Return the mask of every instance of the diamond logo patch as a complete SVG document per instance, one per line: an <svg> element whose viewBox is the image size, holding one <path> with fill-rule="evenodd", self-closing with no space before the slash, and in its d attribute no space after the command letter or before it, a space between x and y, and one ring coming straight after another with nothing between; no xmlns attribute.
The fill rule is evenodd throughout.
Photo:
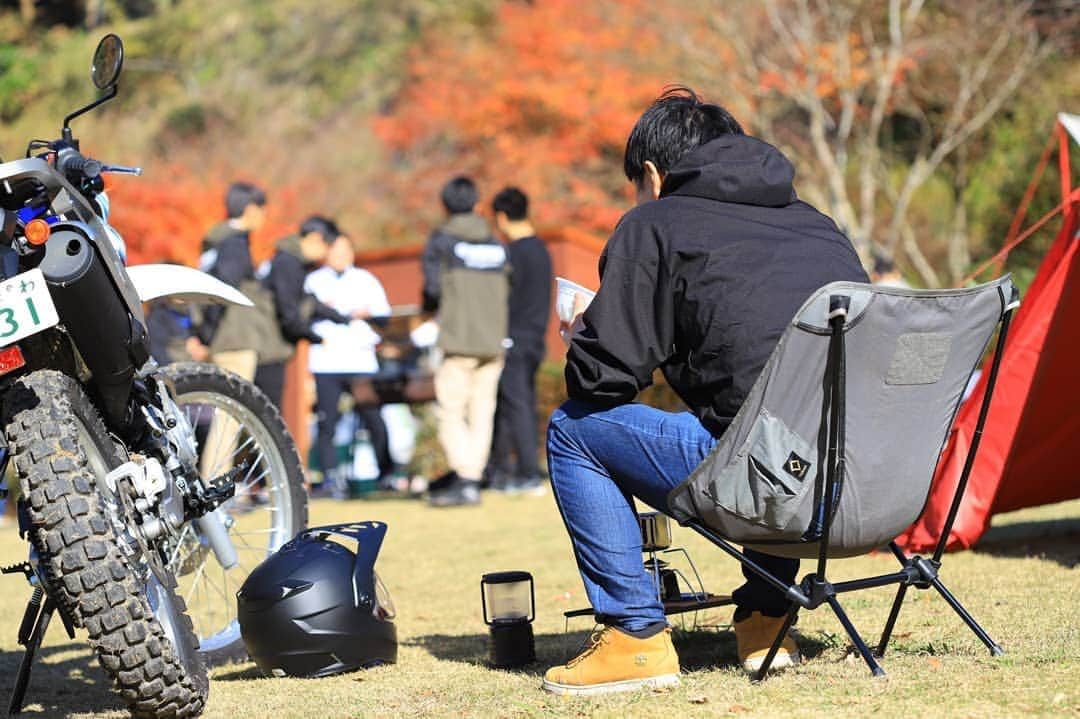
<svg viewBox="0 0 1080 719"><path fill-rule="evenodd" d="M811 466L809 462L799 456L793 451L789 456L784 465L784 470L789 474L801 481L804 479Z"/></svg>

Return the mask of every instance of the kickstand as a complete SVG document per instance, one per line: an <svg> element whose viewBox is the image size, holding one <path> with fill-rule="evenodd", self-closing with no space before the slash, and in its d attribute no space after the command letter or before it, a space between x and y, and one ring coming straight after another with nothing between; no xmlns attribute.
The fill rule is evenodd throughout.
<svg viewBox="0 0 1080 719"><path fill-rule="evenodd" d="M18 643L26 647L17 673L9 704L9 716L21 713L36 653L40 647L53 614L57 608L52 598L48 596L40 585L34 585L33 593L25 609L18 635ZM4 574L22 572L29 578L33 576L33 571L28 563L0 569Z"/></svg>

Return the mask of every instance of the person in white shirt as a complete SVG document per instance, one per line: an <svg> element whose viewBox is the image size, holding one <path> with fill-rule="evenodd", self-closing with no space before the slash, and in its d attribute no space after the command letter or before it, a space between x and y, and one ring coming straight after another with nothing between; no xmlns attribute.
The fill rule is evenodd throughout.
<svg viewBox="0 0 1080 719"><path fill-rule="evenodd" d="M321 343L311 345L309 352L309 367L316 381L318 423L317 448L320 465L325 473L338 464L333 442L335 428L340 418L339 403L342 393L353 393L354 386L377 372L379 368L375 350L381 338L372 325L384 324L390 313L390 308L383 286L370 272L354 266L355 253L351 240L342 234L331 246L324 266L310 274L305 283L305 290L336 311L353 318L349 324L340 324L327 320L316 322L311 329L323 339ZM371 401L357 402L355 411L368 430L379 466L381 480L387 478L394 470L389 450L387 431L374 396Z"/></svg>

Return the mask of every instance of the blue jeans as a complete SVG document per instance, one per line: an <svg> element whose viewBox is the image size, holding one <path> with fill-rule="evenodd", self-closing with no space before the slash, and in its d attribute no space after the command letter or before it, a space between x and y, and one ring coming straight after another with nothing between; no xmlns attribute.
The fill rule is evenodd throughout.
<svg viewBox="0 0 1080 719"><path fill-rule="evenodd" d="M552 415L547 434L548 463L554 495L570 536L585 588L598 622L636 631L666 619L652 579L644 567L641 538L634 503L635 498L667 513L666 494L685 479L718 442L691 412L670 413L636 403L604 408L571 399ZM732 593L738 608L778 615L785 613L789 602L778 591L744 568L745 584ZM749 550L746 554L783 581L793 583L799 566L798 560L774 557Z"/></svg>

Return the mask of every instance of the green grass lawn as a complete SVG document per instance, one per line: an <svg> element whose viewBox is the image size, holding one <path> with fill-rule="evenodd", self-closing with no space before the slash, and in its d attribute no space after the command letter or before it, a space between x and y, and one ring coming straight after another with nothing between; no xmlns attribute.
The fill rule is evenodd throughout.
<svg viewBox="0 0 1080 719"><path fill-rule="evenodd" d="M600 716L952 717L1080 716L1080 569L1080 501L999 517L981 549L947 556L943 579L1006 650L1006 657L994 660L941 599L926 591L910 594L884 665L889 677L874 680L860 659L847 653L847 639L828 608L802 614L798 626L807 664L755 686L736 668L729 608L676 620L675 642L682 660L684 683L672 692L642 692L589 699L554 697L538 690L543 669L572 655L592 627L590 618L573 619L565 632L563 612L586 604L559 515L548 497L486 496L480 507L434 510L415 500L397 499L312 503L312 524L372 519L388 522L389 530L378 567L398 609L399 664L320 680L266 679L249 663L214 670L207 716L229 718ZM126 716L83 641L69 642L57 622L50 633L30 689L26 716ZM522 672L496 671L485 666L487 633L480 614L479 580L482 573L513 569L530 570L536 581L538 663ZM741 579L737 565L689 531L675 528L675 544L687 547L710 591L727 594ZM0 672L10 684L19 658L15 635L28 589L21 579L8 577L0 596ZM874 638L886 617L894 590L882 589L847 596L845 603L855 625ZM836 561L833 580L892 570L896 562L888 555ZM26 556L10 522L0 533L0 563L15 563Z"/></svg>

